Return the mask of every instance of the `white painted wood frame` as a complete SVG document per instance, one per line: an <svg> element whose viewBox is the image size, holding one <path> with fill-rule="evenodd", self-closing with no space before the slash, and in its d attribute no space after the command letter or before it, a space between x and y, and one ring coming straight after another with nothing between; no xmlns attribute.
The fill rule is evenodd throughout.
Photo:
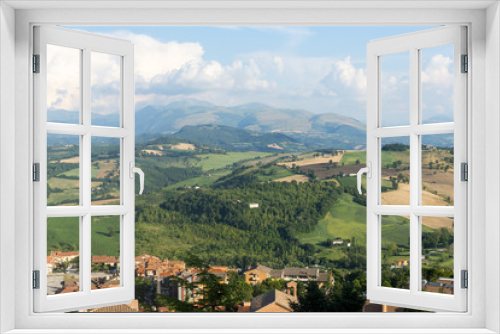
<svg viewBox="0 0 500 334"><path fill-rule="evenodd" d="M34 54L40 55L40 73L34 73L34 143L33 158L35 163L40 163L40 181L34 183L34 270L40 270L40 289L34 289L34 312L45 312L79 310L103 305L127 303L134 299L134 212L135 208L134 181L129 175L130 163L134 163L135 151L134 128L135 124L134 101L134 45L128 41L60 28L43 26L34 26ZM55 45L80 50L80 120L78 124L47 123L47 45ZM47 221L48 217L80 217L79 247L80 255L79 275L80 279L79 292L54 295L47 295ZM47 134L75 135L79 137L80 171L79 179L80 203L76 206L55 206L47 207ZM121 56L121 63L120 127L91 126L91 51ZM97 290L91 290L91 216L120 216L120 287ZM114 137L120 139L120 205L101 206L91 205L91 139L94 136Z"/></svg>
<svg viewBox="0 0 500 334"><path fill-rule="evenodd" d="M0 29L1 34L15 40L15 49L9 47L8 38L1 39L2 84L0 88L1 98L2 128L15 127L15 146L12 142L0 141L2 156L15 157L15 215L15 224L9 219L1 219L2 245L0 252L3 273L11 273L14 267L14 275L3 275L0 289L1 301L2 331L18 334L51 333L245 333L257 331L264 333L424 333L498 333L500 329L498 313L500 309L498 275L500 266L499 253L499 153L499 94L500 10L497 2L473 1L365 1L234 1L230 2L212 1L85 1L9 1L0 2L2 13L11 12L15 19L0 21L8 29ZM33 313L33 295L31 287L31 271L33 267L33 224L31 166L33 154L33 114L31 61L32 47L32 26L37 24L90 25L112 25L116 26L139 25L350 25L423 25L428 26L462 24L468 25L470 65L468 101L469 107L468 122L471 183L469 182L469 255L470 280L467 312L413 313L255 314L151 314L141 313L124 315L118 314ZM5 171L6 159L1 162L3 182L13 175ZM9 203L2 198L2 216L9 208ZM11 92L9 84L15 84L15 96ZM15 74L7 70L15 65ZM486 263L487 252L491 255Z"/></svg>
<svg viewBox="0 0 500 334"><path fill-rule="evenodd" d="M461 73L461 54L467 54L466 35L466 26L451 26L376 40L369 43L367 49L367 161L372 165L372 177L367 179L367 297L371 302L428 310L465 312L467 308L467 290L461 288L460 279L461 270L467 270L467 182L461 181L461 163L467 163L467 73ZM454 93L454 123L422 124L421 117L421 50L445 45L454 45ZM421 230L421 218L426 216L442 216L454 218L454 295L449 295L422 291ZM421 176L421 136L431 134L449 134L454 133L454 207L436 206L423 206L421 202L422 181ZM410 286L408 290L391 288L382 286L381 270L382 266L381 253L382 246L381 221L382 215L410 216ZM409 52L410 69L409 80L410 125L406 126L390 127L382 127L381 116L381 56ZM381 205L381 139L396 136L408 136L410 140L410 205Z"/></svg>

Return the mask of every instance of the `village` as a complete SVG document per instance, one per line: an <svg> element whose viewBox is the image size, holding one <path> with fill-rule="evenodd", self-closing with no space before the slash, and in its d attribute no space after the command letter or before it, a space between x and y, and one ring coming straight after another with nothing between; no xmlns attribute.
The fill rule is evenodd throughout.
<svg viewBox="0 0 500 334"><path fill-rule="evenodd" d="M298 283L316 282L320 289L326 285L331 287L336 283L332 273L318 268L293 268L274 269L259 264L255 266L242 269L235 269L224 266L211 266L205 269L187 267L184 261L173 261L146 254L135 257L135 277L149 280L151 297L156 294L196 304L202 296L203 286L199 281L203 271L216 276L220 284L228 284L231 273L243 276L245 282L251 286L261 284L267 280L282 280L286 282L283 289L275 289L256 296L249 301L245 301L238 305L238 312L293 312L290 303L298 303L297 290ZM76 292L80 290L79 273L79 251L64 252L52 251L47 258L47 294L51 295ZM92 256L92 263L91 286L92 290L106 289L120 286L120 257L102 256ZM448 294L454 294L453 278L440 277L434 282L422 281L424 291ZM143 312L137 299L128 304L86 310L80 312ZM404 308L375 304L366 301L362 312L403 312ZM409 267L409 261L399 260L392 265L393 270ZM158 307L155 312L171 312L167 307Z"/></svg>

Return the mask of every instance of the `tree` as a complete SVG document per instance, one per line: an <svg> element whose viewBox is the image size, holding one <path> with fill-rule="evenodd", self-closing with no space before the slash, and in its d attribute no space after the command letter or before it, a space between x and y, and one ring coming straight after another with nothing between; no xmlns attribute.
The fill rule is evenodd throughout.
<svg viewBox="0 0 500 334"><path fill-rule="evenodd" d="M306 292L302 296L298 296L298 302L291 302L290 305L294 312L329 312L329 303L326 297L325 291L320 289L318 285L315 281L308 282Z"/></svg>

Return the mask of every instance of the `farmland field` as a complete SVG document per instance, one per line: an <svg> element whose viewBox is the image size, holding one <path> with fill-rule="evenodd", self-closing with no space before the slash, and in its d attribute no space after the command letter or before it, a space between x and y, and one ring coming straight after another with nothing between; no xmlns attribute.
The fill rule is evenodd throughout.
<svg viewBox="0 0 500 334"><path fill-rule="evenodd" d="M234 163L245 160L254 160L260 158L264 158L273 154L266 152L228 152L225 154L217 154L201 155L197 156L202 160L196 165L201 165L204 171L214 170L224 168L233 164Z"/></svg>

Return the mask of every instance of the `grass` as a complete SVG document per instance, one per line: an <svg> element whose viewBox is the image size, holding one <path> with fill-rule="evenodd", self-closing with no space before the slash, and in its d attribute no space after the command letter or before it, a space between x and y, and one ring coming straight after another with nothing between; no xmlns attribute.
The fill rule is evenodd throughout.
<svg viewBox="0 0 500 334"><path fill-rule="evenodd" d="M340 164L344 163L345 164L355 164L357 160L359 160L361 164L366 164L366 151L364 150L362 151L346 151L340 162Z"/></svg>
<svg viewBox="0 0 500 334"><path fill-rule="evenodd" d="M91 251L92 255L120 256L120 216L98 216L96 217L92 217L91 226Z"/></svg>
<svg viewBox="0 0 500 334"><path fill-rule="evenodd" d="M79 251L79 217L67 217L61 218L47 218L47 255L49 255L51 251Z"/></svg>
<svg viewBox="0 0 500 334"><path fill-rule="evenodd" d="M358 241L364 244L366 243L366 207L354 202L352 196L348 194L342 194L337 202L322 220L320 220L314 231L297 236L302 244L309 243L319 245L326 241L328 238L332 238L352 239L354 237ZM409 237L410 225L408 219L400 216L384 216L382 222L382 233L383 243L393 242L403 248L409 248ZM431 231L433 230L423 225L423 231Z"/></svg>
<svg viewBox="0 0 500 334"><path fill-rule="evenodd" d="M227 175L231 171L227 170L221 170L223 171L219 171L212 173L211 172L211 176L204 175L206 176L204 176L196 177L181 181L174 184L168 186L167 189L174 189L180 187L190 187L194 186L207 187L211 185L217 181L220 177Z"/></svg>
<svg viewBox="0 0 500 334"><path fill-rule="evenodd" d="M262 169L262 171L271 173L271 175L258 175L258 179L261 181L272 181L278 179L295 175L296 174L283 167L273 166L272 167L264 169Z"/></svg>
<svg viewBox="0 0 500 334"><path fill-rule="evenodd" d="M366 241L366 208L363 206L354 202L351 195L346 194L342 194L337 202L322 220L320 220L314 231L306 234L302 234L298 236L299 240L302 244L308 243L315 244L320 244L324 242L329 238L335 238L352 239L353 236L359 241L365 243Z"/></svg>
<svg viewBox="0 0 500 334"><path fill-rule="evenodd" d="M229 165L232 165L233 163L245 160L251 160L268 156L272 155L272 153L264 152L228 152L225 154L216 154L200 155L198 156L201 160L197 165L202 167L204 171L206 171L224 168Z"/></svg>
<svg viewBox="0 0 500 334"><path fill-rule="evenodd" d="M120 223L119 216L105 216L103 217L93 217L91 227L91 254L96 255L119 256L120 244ZM51 251L79 251L79 217L65 217L63 218L47 218L47 250L49 255ZM112 232L110 233L110 227Z"/></svg>

